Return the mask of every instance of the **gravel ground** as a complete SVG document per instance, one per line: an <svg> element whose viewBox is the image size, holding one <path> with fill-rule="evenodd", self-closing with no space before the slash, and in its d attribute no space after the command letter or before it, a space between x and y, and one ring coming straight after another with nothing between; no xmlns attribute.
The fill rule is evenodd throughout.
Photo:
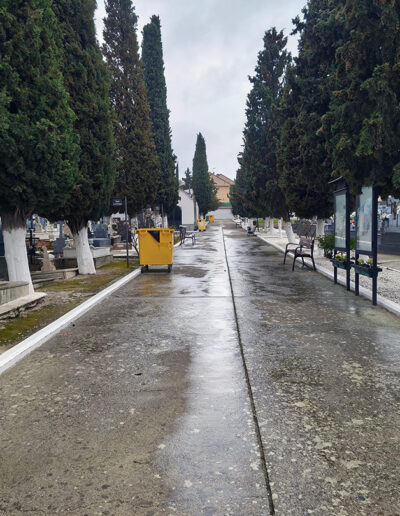
<svg viewBox="0 0 400 516"><path fill-rule="evenodd" d="M378 275L378 294L392 301L400 304L400 256L390 255L381 255L378 256L378 265L382 268L382 272ZM318 248L315 253L315 262L319 265L333 271L333 267L329 259L326 258L322 255L323 251ZM285 233L282 239L277 236L268 236L267 239L284 248L288 242ZM364 287L370 290L372 283L370 279L360 275L360 286ZM338 269L338 276L345 278L345 271ZM351 280L354 281L355 277L353 269L351 272ZM264 239L267 235L263 235Z"/></svg>

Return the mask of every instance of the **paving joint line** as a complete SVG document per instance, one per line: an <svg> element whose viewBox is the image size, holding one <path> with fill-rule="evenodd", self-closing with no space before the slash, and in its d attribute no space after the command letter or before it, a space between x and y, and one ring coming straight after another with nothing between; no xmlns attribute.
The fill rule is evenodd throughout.
<svg viewBox="0 0 400 516"><path fill-rule="evenodd" d="M239 321L237 312L233 287L225 241L224 230L223 226L221 226L221 232L224 249L225 258L231 291L231 295L239 345L247 386L252 412L260 453L260 458L265 481L269 504L270 515L275 515L275 510L270 482L269 474L266 459L256 407L253 392L251 385L250 378L245 357L243 344L241 336Z"/></svg>

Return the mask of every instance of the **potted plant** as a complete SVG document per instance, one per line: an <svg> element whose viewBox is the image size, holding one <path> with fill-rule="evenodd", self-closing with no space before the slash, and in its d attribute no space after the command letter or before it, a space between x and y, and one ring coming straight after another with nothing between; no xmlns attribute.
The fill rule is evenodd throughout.
<svg viewBox="0 0 400 516"><path fill-rule="evenodd" d="M327 235L318 237L317 239L319 243L319 247L324 250L324 256L327 258L331 259L333 255L334 243L334 236L333 234L331 235Z"/></svg>
<svg viewBox="0 0 400 516"><path fill-rule="evenodd" d="M348 269L347 256L347 254L345 253L338 253L340 254L336 254L334 258L333 257L331 261L333 265L333 266L341 269L346 270Z"/></svg>
<svg viewBox="0 0 400 516"><path fill-rule="evenodd" d="M375 270L373 266L373 262L372 258L365 260L361 258L360 258L354 263L352 263L352 266L357 274L358 274L371 278L378 274L383 269L376 267Z"/></svg>
<svg viewBox="0 0 400 516"><path fill-rule="evenodd" d="M319 243L319 247L324 250L324 256L327 258L332 259L333 257L334 244L335 240L335 236L333 234L331 235L327 235L318 237L317 239ZM355 249L355 239L351 237L350 242L350 249L353 250Z"/></svg>

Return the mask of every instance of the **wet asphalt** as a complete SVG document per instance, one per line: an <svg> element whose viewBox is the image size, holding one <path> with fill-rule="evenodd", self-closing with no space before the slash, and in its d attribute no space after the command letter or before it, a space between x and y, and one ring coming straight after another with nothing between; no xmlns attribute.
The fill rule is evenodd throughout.
<svg viewBox="0 0 400 516"><path fill-rule="evenodd" d="M153 515L294 515L400 515L399 465L400 431L400 320L311 271L282 265L282 256L264 242L226 223L224 229L215 223L199 236L194 247L189 242L175 250L173 273L152 270L129 283L69 327L0 376L0 514Z"/></svg>

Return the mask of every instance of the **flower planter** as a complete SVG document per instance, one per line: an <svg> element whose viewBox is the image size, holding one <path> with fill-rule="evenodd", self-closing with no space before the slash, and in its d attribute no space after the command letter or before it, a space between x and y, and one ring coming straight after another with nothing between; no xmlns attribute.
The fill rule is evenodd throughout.
<svg viewBox="0 0 400 516"><path fill-rule="evenodd" d="M367 265L364 265L352 264L352 268L354 268L355 272L356 273L367 277L372 278L376 275L376 277L380 271L381 273L382 269L380 268L375 268L375 269Z"/></svg>
<svg viewBox="0 0 400 516"><path fill-rule="evenodd" d="M334 267L339 268L345 270L349 270L347 269L351 267L349 266L348 268L347 263L348 262L344 262L340 260L332 259L331 261Z"/></svg>

